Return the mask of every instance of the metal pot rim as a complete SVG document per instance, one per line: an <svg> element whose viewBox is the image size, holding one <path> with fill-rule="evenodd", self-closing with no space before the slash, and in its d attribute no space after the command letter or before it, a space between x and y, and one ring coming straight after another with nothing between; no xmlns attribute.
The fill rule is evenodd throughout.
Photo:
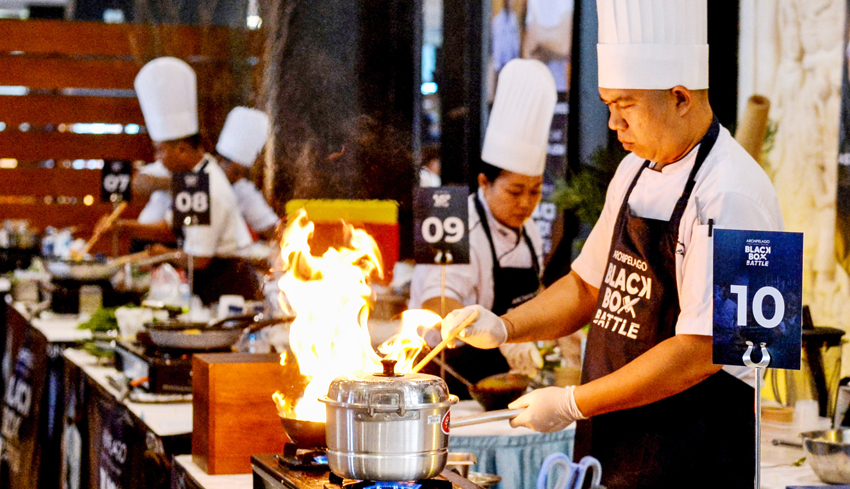
<svg viewBox="0 0 850 489"><path fill-rule="evenodd" d="M405 405L402 406L385 404L371 405L363 403L349 403L338 401L331 399L326 395L317 400L331 406L345 409L364 410L371 410L379 412L396 412L401 406L406 410L415 410L450 407L459 401L458 396L450 394L448 400L432 403L428 403Z"/></svg>

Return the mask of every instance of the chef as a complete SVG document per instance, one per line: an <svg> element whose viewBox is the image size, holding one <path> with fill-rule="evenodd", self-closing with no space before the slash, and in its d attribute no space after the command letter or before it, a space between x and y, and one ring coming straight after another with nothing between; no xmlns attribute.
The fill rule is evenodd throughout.
<svg viewBox="0 0 850 489"><path fill-rule="evenodd" d="M440 314L472 304L480 304L499 316L536 295L540 287L542 241L534 224L530 218L540 199L549 130L556 101L555 84L547 68L540 61L516 59L507 63L501 71L493 108L483 143L477 191L469 197L469 224L470 264L446 266L445 294L447 310L441 311L442 267L437 265L419 265L414 268L409 307L429 309ZM467 380L475 382L487 376L508 371L510 367L528 363L526 356L534 346L530 344L519 347L514 345L505 346L505 356L497 350L482 350L467 346L446 351L446 361ZM447 380L449 391L462 397L468 396L465 386L450 376Z"/></svg>
<svg viewBox="0 0 850 489"><path fill-rule="evenodd" d="M269 130L269 120L267 115L261 111L244 107L236 107L228 115L216 146L217 160L227 176L236 195L238 205L243 217L251 230L264 240L272 239L280 219L256 187L248 178L255 161L266 142ZM139 224L149 224L163 220L172 205L170 192L171 174L159 160L146 165L140 169L133 181L134 199L149 199L137 220ZM145 234L143 230L136 229L136 234ZM121 225L126 227L132 225L122 221Z"/></svg>
<svg viewBox="0 0 850 489"><path fill-rule="evenodd" d="M526 408L510 424L547 432L562 429L579 419L574 459L589 453L601 461L604 485L610 488L712 487L751 487L754 479L754 399L752 369L723 367L712 364L712 246L709 219L718 228L781 231L784 225L774 188L762 169L717 121L708 102L708 61L706 0L676 0L674 9L667 0L597 0L599 24L598 67L600 97L610 110L609 126L630 154L621 162L608 188L604 209L569 274L532 300L500 317L477 305L451 314L443 323L444 336L476 307L482 313L461 336L469 345L492 349L503 343L558 337L590 324L580 387L537 389L510 404L510 408Z"/></svg>
<svg viewBox="0 0 850 489"><path fill-rule="evenodd" d="M259 283L252 267L239 254L252 243L250 232L236 205L236 198L226 176L213 157L205 152L201 145L198 130L196 75L188 64L176 58L162 57L149 62L139 71L134 84L149 135L154 142L156 157L170 173L183 172L207 173L209 177L210 225L172 226L171 211L167 212L165 219L149 224L121 221L121 227L131 227L135 235L153 241L168 241L163 237L176 235L182 238L182 256L175 263L184 268L188 265L187 255L192 255L194 271L194 292L206 303L216 302L222 294L237 294L251 300L260 298ZM160 243L151 248L152 254L162 253L167 249Z"/></svg>
<svg viewBox="0 0 850 489"><path fill-rule="evenodd" d="M267 140L269 132L269 117L260 110L244 107L235 107L228 115L216 146L217 159L233 188L239 208L250 229L266 240L272 239L280 219L251 180L249 180L251 170Z"/></svg>

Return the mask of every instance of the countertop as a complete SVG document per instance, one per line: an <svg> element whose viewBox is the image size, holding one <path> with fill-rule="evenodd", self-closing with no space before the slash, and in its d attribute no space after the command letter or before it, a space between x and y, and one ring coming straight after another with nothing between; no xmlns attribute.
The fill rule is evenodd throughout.
<svg viewBox="0 0 850 489"><path fill-rule="evenodd" d="M80 367L86 375L90 377L123 404L150 428L153 433L161 437L190 434L192 430L193 421L192 402L157 403L137 403L121 398L122 394L109 383L108 376L120 374L114 367L100 365L95 357L81 350L75 349L65 349L64 354L65 358Z"/></svg>

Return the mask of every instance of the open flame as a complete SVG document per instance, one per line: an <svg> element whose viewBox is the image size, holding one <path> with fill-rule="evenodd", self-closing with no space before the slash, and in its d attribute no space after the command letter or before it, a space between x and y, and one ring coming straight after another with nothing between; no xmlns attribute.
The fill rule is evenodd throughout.
<svg viewBox="0 0 850 489"><path fill-rule="evenodd" d="M284 232L281 247L283 274L278 283L281 291L281 306L297 315L290 327L289 344L301 374L309 381L300 399L294 399L292 393L276 392L273 397L282 416L317 422L325 422L325 406L318 399L327 394L330 383L337 377L377 373L381 371L381 357L397 360L396 373L406 373L425 344L416 331L419 326L429 327L440 321L439 316L429 311L420 310L403 312L401 332L381 345L377 352L373 349L367 324L371 291L369 284L370 277L382 278L382 266L377 244L367 232L344 223L344 245L337 248L331 247L320 257L312 255L308 241L315 227L302 208ZM291 367L292 359L283 353L280 364Z"/></svg>

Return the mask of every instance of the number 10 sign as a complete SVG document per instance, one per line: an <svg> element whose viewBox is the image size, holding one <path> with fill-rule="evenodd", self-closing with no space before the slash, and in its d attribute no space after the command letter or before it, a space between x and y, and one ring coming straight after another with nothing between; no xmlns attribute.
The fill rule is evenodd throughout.
<svg viewBox="0 0 850 489"><path fill-rule="evenodd" d="M801 358L802 292L802 261L803 233L764 232L716 229L714 241L713 287L713 359L715 364L744 365L742 358L750 341L757 351L764 342L771 358L768 368L799 369ZM753 360L758 362L760 355L753 352Z"/></svg>
<svg viewBox="0 0 850 489"><path fill-rule="evenodd" d="M414 256L416 263L431 264L465 264L469 262L468 219L468 190L464 187L417 188L414 201Z"/></svg>

